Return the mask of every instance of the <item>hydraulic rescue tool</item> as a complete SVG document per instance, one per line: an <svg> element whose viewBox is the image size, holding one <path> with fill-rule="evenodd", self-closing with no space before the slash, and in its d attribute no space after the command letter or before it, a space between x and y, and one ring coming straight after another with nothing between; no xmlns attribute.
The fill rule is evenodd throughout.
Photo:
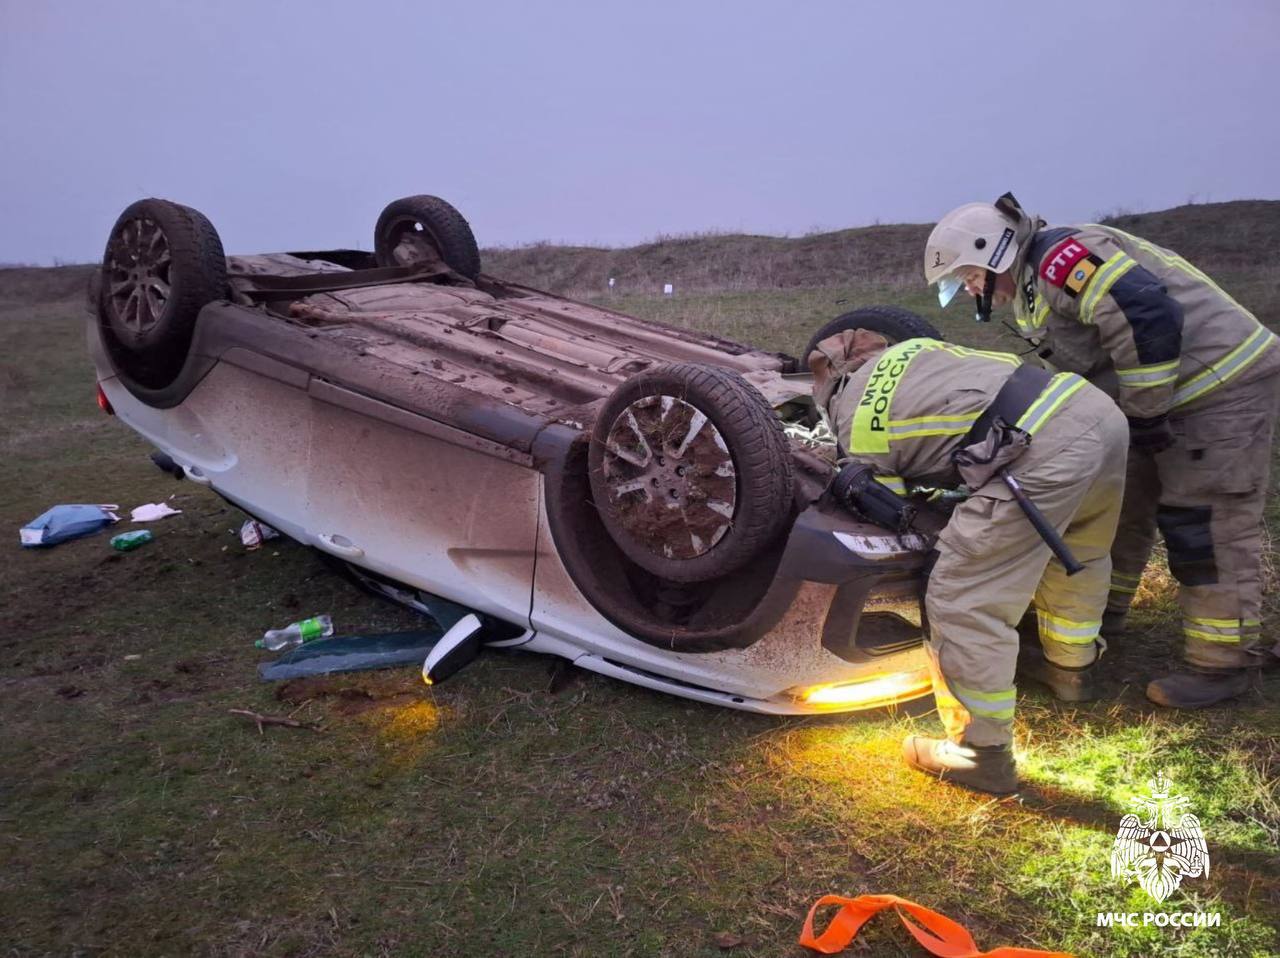
<svg viewBox="0 0 1280 958"><path fill-rule="evenodd" d="M914 531L914 525L919 508L908 499L895 493L877 480L872 466L852 461L842 468L832 484L832 493L840 503L877 525L901 535ZM1027 518L1065 568L1069 576L1085 568L1074 556L1057 531L1030 499L1006 466L995 472L1008 488Z"/></svg>
<svg viewBox="0 0 1280 958"><path fill-rule="evenodd" d="M841 469L832 484L832 492L838 502L875 524L902 535L911 532L918 512L917 507L910 500L898 495L876 479L876 475L871 465L851 461Z"/></svg>

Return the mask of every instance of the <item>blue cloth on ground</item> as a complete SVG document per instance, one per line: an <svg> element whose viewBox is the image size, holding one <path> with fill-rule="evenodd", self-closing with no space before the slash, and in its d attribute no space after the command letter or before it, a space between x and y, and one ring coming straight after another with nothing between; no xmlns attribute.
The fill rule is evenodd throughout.
<svg viewBox="0 0 1280 958"><path fill-rule="evenodd" d="M20 529L20 545L28 548L53 545L95 533L114 522L111 515L99 505L77 504L66 504L53 507Z"/></svg>

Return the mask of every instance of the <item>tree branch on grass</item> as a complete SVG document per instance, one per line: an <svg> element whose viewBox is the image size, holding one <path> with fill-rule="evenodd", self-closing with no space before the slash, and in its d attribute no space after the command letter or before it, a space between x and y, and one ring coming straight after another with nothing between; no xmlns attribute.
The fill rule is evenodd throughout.
<svg viewBox="0 0 1280 958"><path fill-rule="evenodd" d="M267 715L244 709L228 709L229 714L237 715L245 717L256 723L259 733L263 735L263 728L268 725L307 729L318 732L324 731L321 726L313 722L303 722L287 717Z"/></svg>

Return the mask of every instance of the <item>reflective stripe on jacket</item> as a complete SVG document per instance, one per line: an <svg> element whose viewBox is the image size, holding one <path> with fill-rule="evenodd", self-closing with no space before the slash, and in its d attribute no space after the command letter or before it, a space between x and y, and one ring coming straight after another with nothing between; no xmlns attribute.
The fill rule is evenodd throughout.
<svg viewBox="0 0 1280 958"><path fill-rule="evenodd" d="M831 420L844 455L872 463L881 474L924 484L955 485L960 480L950 456L1021 362L1014 355L965 348L929 339L913 339L889 347L849 375L828 406ZM1027 407L1015 425L1034 435L1086 381L1073 374L1054 375L1040 395Z"/></svg>
<svg viewBox="0 0 1280 958"><path fill-rule="evenodd" d="M1276 348L1277 337L1202 272L1177 254L1112 227L1090 225L1042 229L1034 235L1024 254L1014 312L1019 333L1040 343L1040 356L1053 368L1073 371L1105 384L1114 376L1117 403L1129 418L1154 420L1205 398L1230 381L1242 382L1280 370L1280 349Z"/></svg>

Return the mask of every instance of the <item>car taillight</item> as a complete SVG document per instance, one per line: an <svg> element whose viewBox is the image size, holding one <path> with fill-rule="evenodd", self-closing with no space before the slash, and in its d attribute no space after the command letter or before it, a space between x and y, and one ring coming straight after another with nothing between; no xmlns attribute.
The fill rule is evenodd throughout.
<svg viewBox="0 0 1280 958"><path fill-rule="evenodd" d="M109 415L115 415L113 408L100 383L97 387L97 403L100 409L105 413Z"/></svg>

